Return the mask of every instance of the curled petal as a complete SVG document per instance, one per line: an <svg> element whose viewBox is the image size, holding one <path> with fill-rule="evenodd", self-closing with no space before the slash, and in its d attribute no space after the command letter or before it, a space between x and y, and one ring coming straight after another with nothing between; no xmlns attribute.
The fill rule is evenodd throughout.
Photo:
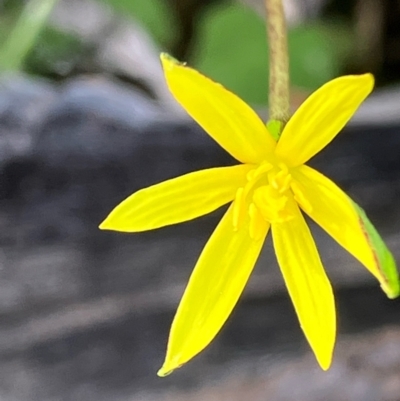
<svg viewBox="0 0 400 401"><path fill-rule="evenodd" d="M251 170L252 166L246 165L238 165L236 166L215 168L198 171L165 181L139 191L130 196L118 205L101 224L99 228L104 229L127 232L140 232L190 220L208 213L233 200L238 187L246 183L246 174Z"/></svg>
<svg viewBox="0 0 400 401"><path fill-rule="evenodd" d="M331 285L324 270L315 244L308 227L297 205L293 202L291 206L291 212L293 218L281 223L273 223L271 228L276 255L287 287L302 328L307 339L320 365L324 370L328 369L331 363L336 334L336 316L334 298Z"/></svg>
<svg viewBox="0 0 400 401"><path fill-rule="evenodd" d="M195 267L179 306L171 328L166 358L163 366L158 373L161 376L165 376L188 361L205 348L217 334L227 319L238 300L245 286L257 260L269 228L269 226L264 226L264 230L259 235L257 239L251 239L249 232L249 218L236 232L233 227L233 206L232 204L208 241Z"/></svg>
<svg viewBox="0 0 400 401"><path fill-rule="evenodd" d="M235 158L243 163L258 163L267 158L275 146L275 142L265 125L257 115L245 102L221 85L214 82L193 69L181 64L166 54L162 54L161 58L167 83L172 94L188 113L215 141Z"/></svg>
<svg viewBox="0 0 400 401"><path fill-rule="evenodd" d="M400 284L395 259L378 233L366 215L363 209L353 202L353 205L359 217L361 225L368 241L375 256L375 262L380 271L382 286L388 297L393 299L400 295Z"/></svg>
<svg viewBox="0 0 400 401"><path fill-rule="evenodd" d="M334 138L351 118L360 105L373 89L374 79L370 73L362 75L344 76L327 83L317 90L304 102L286 124L276 148L276 154L285 159L287 163L293 166L297 166L306 162L334 139Z"/></svg>
<svg viewBox="0 0 400 401"><path fill-rule="evenodd" d="M361 208L356 205L339 187L321 173L307 166L303 165L293 170L292 174L297 184L292 188L299 203L303 210L344 248L364 265L379 281L383 290L392 299L400 294L398 275L394 259L387 247Z"/></svg>

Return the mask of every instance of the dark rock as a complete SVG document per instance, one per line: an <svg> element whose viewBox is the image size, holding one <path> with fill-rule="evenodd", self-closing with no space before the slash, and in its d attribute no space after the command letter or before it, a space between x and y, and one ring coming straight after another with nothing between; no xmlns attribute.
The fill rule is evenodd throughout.
<svg viewBox="0 0 400 401"><path fill-rule="evenodd" d="M56 91L53 86L46 82L38 80L34 81L20 76L13 76L11 75L2 79L0 83L0 124L2 129L0 141L0 163L3 165L10 160L18 157L23 158L30 150L35 140L36 130L36 124L41 123L49 107L56 96ZM1 192L5 189L1 187Z"/></svg>

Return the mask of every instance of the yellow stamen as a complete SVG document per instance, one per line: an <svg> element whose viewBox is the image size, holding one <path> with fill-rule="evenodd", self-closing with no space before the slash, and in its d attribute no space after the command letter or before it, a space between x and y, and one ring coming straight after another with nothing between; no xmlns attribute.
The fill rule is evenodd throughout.
<svg viewBox="0 0 400 401"><path fill-rule="evenodd" d="M265 231L267 224L268 224L266 220L264 219L259 210L254 203L251 203L249 207L250 224L249 229L249 233L251 238L255 240L259 240L262 236L262 235Z"/></svg>
<svg viewBox="0 0 400 401"><path fill-rule="evenodd" d="M287 191L289 189L291 181L292 181L292 176L290 174L286 173L285 178L284 176L283 181L279 190L279 193L283 193Z"/></svg>
<svg viewBox="0 0 400 401"><path fill-rule="evenodd" d="M294 198L300 205L305 212L309 214L311 213L313 209L312 206L305 196L302 190L296 181L292 181L290 185L291 188L294 194Z"/></svg>
<svg viewBox="0 0 400 401"><path fill-rule="evenodd" d="M243 189L242 187L237 190L233 205L233 226L235 231L237 231L242 220L243 220L244 210L244 198L245 200L244 191L244 187Z"/></svg>

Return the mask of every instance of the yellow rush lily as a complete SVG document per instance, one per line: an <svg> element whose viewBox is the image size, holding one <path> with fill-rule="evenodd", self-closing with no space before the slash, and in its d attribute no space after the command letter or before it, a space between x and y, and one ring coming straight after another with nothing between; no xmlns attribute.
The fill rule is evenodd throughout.
<svg viewBox="0 0 400 401"><path fill-rule="evenodd" d="M241 164L229 167L212 168L187 174L138 191L119 204L100 226L100 228L127 232L140 232L193 219L208 213L227 203L232 202L204 248L194 269L172 324L165 363L158 373L162 377L184 364L205 348L213 339L226 321L239 298L252 271L270 228L279 265L303 331L322 369L327 370L331 363L336 334L336 317L333 291L323 267L315 244L302 213L307 214L375 276L390 299L398 296L400 291L396 266L393 257L362 210L344 192L325 176L304 164L335 138L373 88L374 80L371 74L344 76L328 82L311 95L299 108L285 126L280 138L277 142L266 126L251 108L231 92L192 69L163 54L161 58L168 86L175 98L208 134Z"/></svg>

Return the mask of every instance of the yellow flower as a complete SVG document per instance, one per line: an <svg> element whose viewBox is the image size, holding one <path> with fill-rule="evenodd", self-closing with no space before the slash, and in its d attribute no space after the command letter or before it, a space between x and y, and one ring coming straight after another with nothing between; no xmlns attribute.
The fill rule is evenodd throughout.
<svg viewBox="0 0 400 401"><path fill-rule="evenodd" d="M334 139L372 89L374 80L371 74L340 77L329 82L312 94L300 107L286 125L278 142L274 140L266 126L249 106L223 87L166 55L161 56L168 85L175 98L209 135L236 159L242 163L235 166L208 169L187 174L138 191L126 199L111 212L100 228L128 232L140 232L193 219L210 212L227 203L232 203L208 241L197 262L179 306L171 328L166 359L158 374L163 377L190 360L210 343L224 324L238 300L254 267L268 232L271 228L276 255L287 287L303 331L321 367L326 370L331 363L336 333L336 319L334 298L331 286L322 265L316 246L301 211L307 214L375 276L388 296L393 298L399 295L399 282L393 257L362 210L339 188L325 176L304 164Z"/></svg>

